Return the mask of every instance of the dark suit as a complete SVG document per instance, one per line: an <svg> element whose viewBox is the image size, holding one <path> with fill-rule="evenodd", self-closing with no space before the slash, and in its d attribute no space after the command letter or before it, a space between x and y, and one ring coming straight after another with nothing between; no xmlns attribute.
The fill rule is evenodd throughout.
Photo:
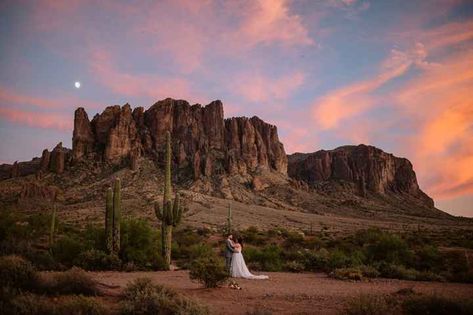
<svg viewBox="0 0 473 315"><path fill-rule="evenodd" d="M225 258L225 262L227 271L230 271L231 264L232 260L232 256L234 251L234 247L231 240L227 239L226 241Z"/></svg>

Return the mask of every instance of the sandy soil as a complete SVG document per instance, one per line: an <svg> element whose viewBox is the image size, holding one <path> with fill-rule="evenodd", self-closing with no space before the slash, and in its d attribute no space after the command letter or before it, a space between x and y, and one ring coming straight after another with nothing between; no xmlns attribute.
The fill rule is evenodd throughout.
<svg viewBox="0 0 473 315"><path fill-rule="evenodd" d="M343 309L344 305L350 298L363 294L391 294L402 288L412 288L417 293L442 295L443 296L473 299L473 285L469 284L430 282L420 282L385 279L378 279L370 281L352 282L332 279L323 274L303 273L265 273L270 276L270 280L237 280L243 290L236 290L225 287L214 289L205 289L189 279L187 271L172 271L168 272L134 272L130 273L112 272L94 272L90 274L101 283L114 287L104 290L112 308L117 305L114 301L124 287L129 281L141 277L151 278L153 282L162 284L172 288L207 305L213 314L243 314L253 310L257 307L269 310L276 314L336 314Z"/></svg>

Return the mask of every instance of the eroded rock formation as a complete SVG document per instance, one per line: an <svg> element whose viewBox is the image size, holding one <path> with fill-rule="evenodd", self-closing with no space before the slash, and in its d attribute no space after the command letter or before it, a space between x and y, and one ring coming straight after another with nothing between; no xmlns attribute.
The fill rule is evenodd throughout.
<svg viewBox="0 0 473 315"><path fill-rule="evenodd" d="M389 193L405 193L423 200L428 205L433 207L433 200L420 190L413 167L409 160L397 157L372 146L362 145L356 146L345 146L329 151L323 150L312 153L296 153L289 156L288 172L289 176L295 179L304 181L311 185L321 182L333 180L340 180L353 182L358 189L361 196L366 196L367 191L384 194Z"/></svg>
<svg viewBox="0 0 473 315"><path fill-rule="evenodd" d="M97 114L90 122L83 108L77 109L75 113L72 160L79 161L90 158L97 158L115 165L127 161L133 169L137 159L143 155L162 160L165 141L165 133L168 129L172 134L174 163L180 168L190 168L194 178L228 173L233 174L237 173L244 174L261 169L279 172L285 174L287 167L287 159L283 146L278 139L277 128L256 117L250 119L241 117L224 120L222 103L217 100L205 106L191 104L182 100L165 99L156 103L147 110L139 107L132 111L129 105L107 107L101 114Z"/></svg>

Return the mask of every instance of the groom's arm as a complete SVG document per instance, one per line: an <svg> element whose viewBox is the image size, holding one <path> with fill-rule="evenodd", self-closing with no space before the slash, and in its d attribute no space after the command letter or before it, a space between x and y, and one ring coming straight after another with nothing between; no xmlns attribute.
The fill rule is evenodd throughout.
<svg viewBox="0 0 473 315"><path fill-rule="evenodd" d="M226 241L227 245L227 248L229 251L234 252L234 247L231 242L232 241L228 240Z"/></svg>

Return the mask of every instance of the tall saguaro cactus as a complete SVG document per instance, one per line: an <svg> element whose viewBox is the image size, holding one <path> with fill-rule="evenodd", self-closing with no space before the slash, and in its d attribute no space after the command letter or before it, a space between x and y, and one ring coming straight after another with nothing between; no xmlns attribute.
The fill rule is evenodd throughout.
<svg viewBox="0 0 473 315"><path fill-rule="evenodd" d="M166 147L165 158L166 162L165 167L165 172L164 195L162 208L157 201L155 204L155 212L157 219L161 221L161 236L162 254L167 268L169 268L171 261L171 255L172 235L173 227L176 227L180 223L182 215L182 207L179 201L179 195L177 192L173 202L172 197L171 174L171 158L172 154L171 149L171 137L170 132L166 132Z"/></svg>
<svg viewBox="0 0 473 315"><path fill-rule="evenodd" d="M108 252L112 254L118 254L120 247L120 231L121 209L121 191L120 193L121 186L120 179L117 178L114 183L113 190L110 188L107 190L106 203L105 228L106 232L106 247Z"/></svg>
<svg viewBox="0 0 473 315"><path fill-rule="evenodd" d="M232 210L230 202L228 208L227 226L227 234L231 234L232 232Z"/></svg>
<svg viewBox="0 0 473 315"><path fill-rule="evenodd" d="M55 237L56 223L56 204L54 204L53 207L53 209L51 217L50 228L49 242L49 246L51 249L54 244Z"/></svg>

